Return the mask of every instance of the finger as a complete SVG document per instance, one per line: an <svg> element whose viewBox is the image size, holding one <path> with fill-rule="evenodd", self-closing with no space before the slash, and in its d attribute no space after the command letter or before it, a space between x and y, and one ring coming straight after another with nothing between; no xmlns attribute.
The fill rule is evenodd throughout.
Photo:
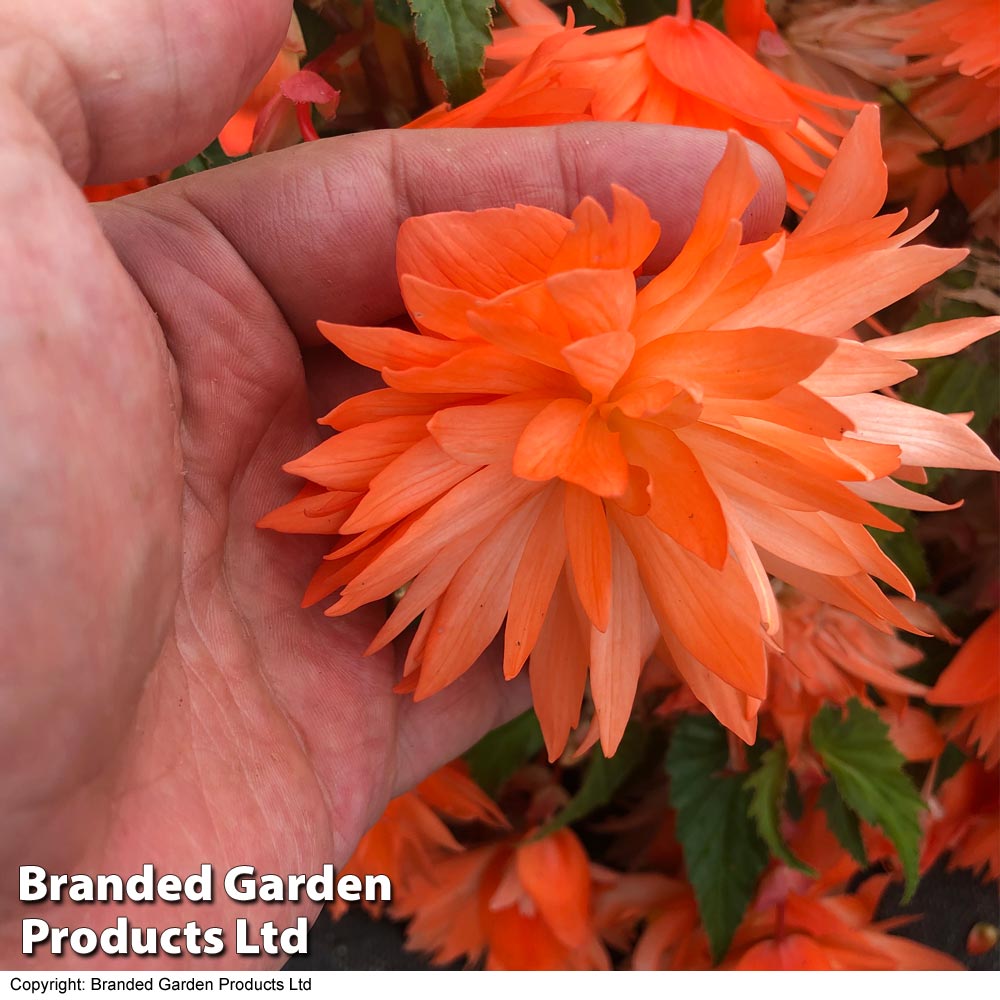
<svg viewBox="0 0 1000 1000"><path fill-rule="evenodd" d="M393 794L397 795L413 787L434 770L461 755L488 732L526 710L532 703L526 670L511 682L504 678L501 666L502 647L498 640L476 665L455 682L425 701L415 702L407 696L398 715L397 756Z"/></svg>
<svg viewBox="0 0 1000 1000"><path fill-rule="evenodd" d="M112 0L68 6L58 0L35 0L31 3L6 4L0 33L0 79L19 91L61 151L66 168L77 181L106 182L155 173L184 162L209 143L267 70L288 28L292 0Z"/></svg>
<svg viewBox="0 0 1000 1000"><path fill-rule="evenodd" d="M399 224L411 215L526 203L568 214L585 194L610 205L610 184L617 183L643 198L662 227L662 238L649 263L656 269L674 257L691 231L708 177L726 146L724 133L664 125L584 123L567 126L532 129L377 132L316 142L187 178L100 207L106 231L132 266L151 273L152 242L136 233L136 212L141 212L144 228L152 216L173 220L179 253L185 253L190 232L210 222L263 284L303 343L317 343L316 319L370 325L385 322L403 311L393 262ZM760 239L777 229L784 211L785 187L779 168L767 152L750 142L750 157L761 186L745 215L745 239Z"/></svg>

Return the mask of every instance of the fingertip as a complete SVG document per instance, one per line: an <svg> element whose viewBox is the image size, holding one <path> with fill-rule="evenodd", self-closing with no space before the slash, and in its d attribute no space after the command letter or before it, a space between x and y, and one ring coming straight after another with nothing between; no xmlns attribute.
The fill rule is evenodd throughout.
<svg viewBox="0 0 1000 1000"><path fill-rule="evenodd" d="M761 240L772 234L780 227L785 211L787 193L785 179L775 158L765 148L748 139L746 143L751 164L760 183L758 190L743 216L745 242Z"/></svg>

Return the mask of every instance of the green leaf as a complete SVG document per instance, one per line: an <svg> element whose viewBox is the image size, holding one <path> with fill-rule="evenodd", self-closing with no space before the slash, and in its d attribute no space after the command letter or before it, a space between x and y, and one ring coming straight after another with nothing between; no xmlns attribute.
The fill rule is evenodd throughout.
<svg viewBox="0 0 1000 1000"><path fill-rule="evenodd" d="M171 180L198 173L247 158L246 156L230 157L226 155L216 138L211 144L186 163L179 166L172 171L170 176Z"/></svg>
<svg viewBox="0 0 1000 1000"><path fill-rule="evenodd" d="M952 777L958 772L968 759L966 753L954 743L948 741L938 760L938 765L935 774L934 791L937 792L941 785Z"/></svg>
<svg viewBox="0 0 1000 1000"><path fill-rule="evenodd" d="M765 752L756 771L745 781L752 794L748 812L756 825L757 832L770 849L773 855L795 869L814 876L813 870L793 855L786 844L780 832L781 814L785 799L788 780L787 753L784 744L779 742Z"/></svg>
<svg viewBox="0 0 1000 1000"><path fill-rule="evenodd" d="M495 795L502 785L519 767L537 754L544 744L542 733L534 711L530 709L487 734L466 753L465 758L474 779L488 794Z"/></svg>
<svg viewBox="0 0 1000 1000"><path fill-rule="evenodd" d="M538 831L537 837L546 836L561 828L576 822L609 803L616 792L636 769L643 759L647 745L645 731L638 725L630 723L614 756L610 758L605 757L599 746L591 754L579 789L566 806Z"/></svg>
<svg viewBox="0 0 1000 1000"><path fill-rule="evenodd" d="M819 804L825 811L829 829L857 863L863 866L868 866L867 853L862 839L858 817L846 805L834 781L831 780L824 784L819 793Z"/></svg>
<svg viewBox="0 0 1000 1000"><path fill-rule="evenodd" d="M623 26L626 20L625 13L622 7L620 0L583 0L587 7L611 23L618 26Z"/></svg>
<svg viewBox="0 0 1000 1000"><path fill-rule="evenodd" d="M415 18L416 37L426 46L435 71L445 87L452 107L470 100L484 91L482 71L485 60L485 48L492 40L491 24L494 0L407 0Z"/></svg>
<svg viewBox="0 0 1000 1000"><path fill-rule="evenodd" d="M723 0L700 0L695 9L695 16L700 20L706 21L722 32L724 29L724 5Z"/></svg>
<svg viewBox="0 0 1000 1000"><path fill-rule="evenodd" d="M396 28L402 32L408 32L412 22L412 15L407 0L375 0L374 8L377 19Z"/></svg>
<svg viewBox="0 0 1000 1000"><path fill-rule="evenodd" d="M873 710L866 708L855 698L848 703L846 718L834 706L825 706L815 715L810 732L811 743L833 780L846 805L867 822L880 827L894 844L901 860L906 878L906 900L911 897L919 879L920 813L925 807L917 789L903 768L905 759L889 738L888 727Z"/></svg>
<svg viewBox="0 0 1000 1000"><path fill-rule="evenodd" d="M729 758L725 731L709 716L685 716L677 723L665 763L670 777L670 799L676 811L676 833L683 849L686 870L698 903L700 914L716 963L723 957L752 897L759 878L768 863L769 853L750 815L751 792L744 775L724 772Z"/></svg>

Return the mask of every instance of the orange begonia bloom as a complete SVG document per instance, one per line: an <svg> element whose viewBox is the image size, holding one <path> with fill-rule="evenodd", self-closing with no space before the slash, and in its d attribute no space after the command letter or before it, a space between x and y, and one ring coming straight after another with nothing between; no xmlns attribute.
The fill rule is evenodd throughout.
<svg viewBox="0 0 1000 1000"><path fill-rule="evenodd" d="M1000 760L1000 612L994 612L963 645L925 699L931 704L962 707L949 727L949 735L955 739L964 738L971 745L978 748L978 753L990 767L996 767Z"/></svg>
<svg viewBox="0 0 1000 1000"><path fill-rule="evenodd" d="M769 657L769 692L764 708L787 747L790 757L796 756L815 713L826 703L844 705L853 697L870 704L869 686L896 708L887 719L902 729L908 697L923 695L928 688L899 673L921 661L922 652L900 640L892 631L885 632L841 609L785 587L779 598L781 616L780 649L772 650ZM919 742L913 719L905 731L912 744Z"/></svg>
<svg viewBox="0 0 1000 1000"><path fill-rule="evenodd" d="M701 923L693 890L687 882L655 873L620 874L615 882L598 893L595 904L595 921L605 939L621 950L631 952L631 969L638 971L683 971L706 970L712 966L708 940ZM631 932L640 921L643 925L631 948Z"/></svg>
<svg viewBox="0 0 1000 1000"><path fill-rule="evenodd" d="M710 180L695 228L677 260L637 292L635 274L657 241L659 229L637 197L615 188L613 221L588 197L569 218L526 206L410 218L399 231L398 266L403 298L419 331L319 324L325 336L359 364L381 371L387 387L346 401L321 421L341 432L284 468L314 484L260 524L280 530L354 536L336 545L308 588L307 603L343 590L327 614L344 615L410 585L370 648L381 649L420 617L404 668L404 689L427 698L465 673L505 624L504 676L515 677L528 659L535 706L553 759L577 723L588 671L602 746L611 754L622 737L643 663L661 639L697 697L746 740L767 685L766 649L780 622L768 573L882 628L913 628L873 581L873 575L912 596L911 585L864 528L897 528L870 501L926 510L945 506L890 479L933 465L997 470L1000 464L961 418L931 412L875 392L913 374L902 358L946 355L998 329L994 317L954 320L865 344L843 337L860 322L962 259L965 252L905 245L921 227L893 236L902 216L872 218L886 194L876 110L868 108L845 140L802 224L792 233L741 248L741 216L758 188L744 142L735 132Z"/></svg>
<svg viewBox="0 0 1000 1000"><path fill-rule="evenodd" d="M967 868L990 880L1000 878L1000 776L995 769L989 771L978 761L969 761L953 776L942 784L931 803L932 819L928 826L921 861L921 871L929 869L943 853L948 852L948 863L950 868Z"/></svg>
<svg viewBox="0 0 1000 1000"><path fill-rule="evenodd" d="M920 57L899 73L911 80L929 78L934 82L909 105L914 114L945 132L946 148L954 148L979 138L1000 126L1000 6L993 0L937 0L887 21L887 27L902 32L905 38L892 49L898 54Z"/></svg>
<svg viewBox="0 0 1000 1000"><path fill-rule="evenodd" d="M433 954L437 963L448 964L464 956L472 963L484 958L487 970L589 970L610 968L609 957L594 926L593 895L595 881L614 877L591 866L585 850L571 829L564 828L539 839L531 835L477 848L440 860L430 875L419 882L398 912L411 918L407 931L407 947Z"/></svg>
<svg viewBox="0 0 1000 1000"><path fill-rule="evenodd" d="M664 123L737 131L768 149L781 166L787 182L789 203L801 211L806 203L799 189L814 193L824 172L818 158L830 158L836 149L820 130L834 136L843 135L843 124L823 108L860 108L860 103L807 88L777 77L716 28L691 16L690 2L681 0L677 16L664 16L649 24L592 34L562 24L540 1L534 7L538 16L514 28L497 31L488 55L497 66L516 66L513 70L490 85L485 94L454 110L435 109L410 127L492 127L566 120L576 101L575 119ZM523 18L532 5L521 1L512 16Z"/></svg>
<svg viewBox="0 0 1000 1000"><path fill-rule="evenodd" d="M355 874L361 877L371 874L384 874L389 877L393 891L393 904L398 907L407 899L417 878L426 875L443 857L463 849L440 816L464 823L477 822L496 827L506 827L506 821L498 808L469 776L463 762L452 762L431 775L413 790L392 800L379 820L362 838L351 857L339 870L338 875ZM331 908L337 917L347 909L347 903L338 901ZM382 904L366 904L368 909L379 913Z"/></svg>
<svg viewBox="0 0 1000 1000"><path fill-rule="evenodd" d="M757 905L750 911L736 934L724 967L739 970L787 970L810 971L852 970L958 970L964 967L951 956L889 932L899 921L871 922L885 881L880 878L869 879L857 893L824 895L821 888L804 880L798 892L795 887L796 874L780 868L771 875L786 883L778 890L765 878Z"/></svg>

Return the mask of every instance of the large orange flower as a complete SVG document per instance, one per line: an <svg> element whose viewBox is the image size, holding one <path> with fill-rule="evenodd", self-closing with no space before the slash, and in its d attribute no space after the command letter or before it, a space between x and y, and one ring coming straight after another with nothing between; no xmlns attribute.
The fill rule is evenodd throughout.
<svg viewBox="0 0 1000 1000"><path fill-rule="evenodd" d="M576 99L580 104L576 119L653 122L737 131L768 149L780 164L787 180L789 203L801 210L806 206L800 190L815 191L824 171L819 161L833 155L834 147L822 131L836 137L843 134L843 125L824 108L860 108L860 103L807 88L778 77L748 55L738 44L708 24L692 17L690 0L681 0L677 16L664 16L649 24L589 35L562 23L539 1L520 0L509 8L519 27L497 31L489 55L496 67L516 66L517 79L499 78L482 96L450 112L439 108L413 123L411 127L477 127L532 123L529 116L539 116L539 124L555 111L564 114ZM502 92L505 122L495 112Z"/></svg>
<svg viewBox="0 0 1000 1000"><path fill-rule="evenodd" d="M919 58L900 74L912 79L930 78L932 85L918 95L910 108L918 115L945 132L946 148L953 148L974 140L1000 126L1000 46L996 43L1000 33L1000 6L993 0L937 0L888 21L887 27L904 33L904 39L894 47L894 52Z"/></svg>
<svg viewBox="0 0 1000 1000"><path fill-rule="evenodd" d="M926 509L943 506L889 477L917 477L923 465L999 469L1000 465L963 421L872 392L914 372L901 358L948 354L998 328L994 318L951 321L866 344L843 338L854 325L959 261L965 252L905 245L919 229L892 236L901 216L871 218L885 196L885 170L879 158L877 111L868 108L845 141L804 220L793 234L742 247L740 217L758 187L742 139L735 133L710 180L693 234L676 261L637 292L635 274L656 242L658 228L639 199L617 188L613 221L588 197L569 218L525 206L409 219L399 232L398 267L405 303L419 331L320 324L324 335L357 362L380 371L388 387L344 402L322 420L340 432L285 468L311 481L300 497L261 521L266 528L343 535L309 586L307 603L342 590L328 614L339 616L408 588L370 648L382 648L420 618L404 667L404 688L428 698L465 672L505 624L504 674L510 679L531 659L530 684L551 756L558 755L578 717L588 671L602 745L611 754L625 731L641 667L660 638L697 697L744 738L767 687L766 649L780 621L768 573L881 627L913 628L873 581L873 575L913 596L908 582L864 528L896 528L870 501Z"/></svg>

